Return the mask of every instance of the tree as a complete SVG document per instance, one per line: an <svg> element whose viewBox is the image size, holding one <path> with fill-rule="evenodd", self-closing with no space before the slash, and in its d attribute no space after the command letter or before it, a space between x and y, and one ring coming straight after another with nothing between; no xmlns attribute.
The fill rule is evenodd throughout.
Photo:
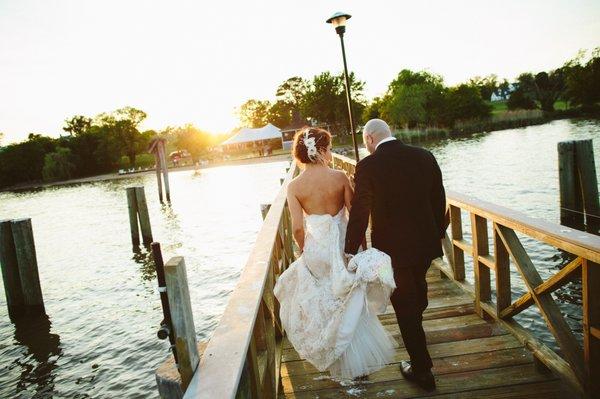
<svg viewBox="0 0 600 399"><path fill-rule="evenodd" d="M65 125L62 129L67 132L73 136L81 135L89 130L92 124L92 119L82 115L76 115L71 118L66 120L65 121Z"/></svg>
<svg viewBox="0 0 600 399"><path fill-rule="evenodd" d="M290 113L290 120L288 124L293 122L297 124L302 123L303 119L301 110L302 108L302 102L310 87L310 83L301 77L296 76L288 79L281 84L276 91L277 101L273 106L275 109L271 110L272 118L277 118ZM285 127L284 124L278 125L273 122L276 126Z"/></svg>
<svg viewBox="0 0 600 399"><path fill-rule="evenodd" d="M204 153L211 142L210 134L197 128L191 124L187 124L187 125L173 129L172 133L175 138L175 145L178 150L186 150L191 154L193 161L197 161L202 153Z"/></svg>
<svg viewBox="0 0 600 399"><path fill-rule="evenodd" d="M537 107L535 102L527 92L519 87L517 87L511 94L507 101L507 106L509 110L524 109L536 109Z"/></svg>
<svg viewBox="0 0 600 399"><path fill-rule="evenodd" d="M139 124L147 117L146 112L131 107L125 107L108 114L104 113L97 116L95 120L98 125L109 129L116 138L120 145L121 153L129 158L131 166L135 166L136 154L145 149L145 142L138 129Z"/></svg>
<svg viewBox="0 0 600 399"><path fill-rule="evenodd" d="M240 106L238 113L239 118L243 126L254 128L262 127L269 122L269 112L271 105L269 101L265 100L260 100L250 99Z"/></svg>
<svg viewBox="0 0 600 399"><path fill-rule="evenodd" d="M549 73L541 71L535 75L531 73L523 73L518 78L518 85L517 89L513 95L517 94L517 98L511 101L513 108L516 103L521 103L523 108L530 105L526 98L539 102L542 110L549 112L554 111L554 104L564 91L565 80L563 72L560 68ZM520 90L520 93L515 93Z"/></svg>
<svg viewBox="0 0 600 399"><path fill-rule="evenodd" d="M333 130L337 130L341 132L349 132L349 123L347 103L344 80L344 74L334 75L329 72L324 72L314 77L309 88L303 98L301 110L303 115L314 120L314 121L329 124ZM364 82L357 79L353 72L349 76L350 87L352 96L352 106L354 122L354 126L357 126L365 106L365 101L363 93L364 89Z"/></svg>
<svg viewBox="0 0 600 399"><path fill-rule="evenodd" d="M295 109L292 104L281 100L277 100L269 109L267 119L270 123L280 128L284 128L290 125L293 121L293 117ZM296 110L298 114L299 116L299 110Z"/></svg>
<svg viewBox="0 0 600 399"><path fill-rule="evenodd" d="M505 100L507 99L511 91L511 86L509 82L505 79L500 83L499 83L495 93L498 96Z"/></svg>
<svg viewBox="0 0 600 399"><path fill-rule="evenodd" d="M486 101L491 101L491 96L497 91L498 87L498 77L493 74L485 77L481 77L477 76L469 80L469 85L477 88L480 93L482 98Z"/></svg>
<svg viewBox="0 0 600 399"><path fill-rule="evenodd" d="M380 97L375 97L371 102L367 104L363 111L362 120L363 124L367 122L371 119L381 118L382 116L383 99Z"/></svg>
<svg viewBox="0 0 600 399"><path fill-rule="evenodd" d="M42 170L42 174L44 181L54 181L70 179L73 175L76 166L71 161L71 151L67 148L57 146L54 152L45 154L44 161L44 165Z"/></svg>
<svg viewBox="0 0 600 399"><path fill-rule="evenodd" d="M416 72L405 69L400 72L396 78L389 85L386 93L382 100L381 109L381 114L391 125L408 127L423 126L431 126L440 124L443 112L445 88L441 77L424 71Z"/></svg>
<svg viewBox="0 0 600 399"><path fill-rule="evenodd" d="M446 125L450 126L454 125L457 121L462 121L472 119L480 119L489 117L491 114L491 106L482 98L480 90L477 87L470 84L461 84L448 90L445 96L445 114L444 121Z"/></svg>
<svg viewBox="0 0 600 399"><path fill-rule="evenodd" d="M599 102L600 102L600 47L592 51L590 59L586 62L584 60L585 56L585 52L580 52L577 57L567 62L563 68L565 75L565 97L575 105L581 105L588 108Z"/></svg>

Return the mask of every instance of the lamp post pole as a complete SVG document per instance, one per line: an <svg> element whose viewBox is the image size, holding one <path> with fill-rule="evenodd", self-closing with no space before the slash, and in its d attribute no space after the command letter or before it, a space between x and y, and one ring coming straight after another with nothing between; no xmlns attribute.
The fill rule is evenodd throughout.
<svg viewBox="0 0 600 399"><path fill-rule="evenodd" d="M360 161L354 126L351 98L351 88L350 84L346 58L344 41L345 23L351 16L351 15L338 12L328 19L326 22L332 24L335 28L336 32L339 36L341 45L344 69L344 74L347 104L349 119L349 125L353 143L356 161Z"/></svg>

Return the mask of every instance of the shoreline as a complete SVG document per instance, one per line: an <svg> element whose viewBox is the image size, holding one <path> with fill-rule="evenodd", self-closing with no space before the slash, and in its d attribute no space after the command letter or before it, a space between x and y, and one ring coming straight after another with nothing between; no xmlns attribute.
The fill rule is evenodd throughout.
<svg viewBox="0 0 600 399"><path fill-rule="evenodd" d="M35 183L26 183L0 189L0 192L12 192L29 190L46 188L58 186L105 181L110 180L119 180L156 173L156 169L150 169L137 172L124 174L112 173L85 177L60 181L44 183L39 182ZM224 166L230 166L251 164L277 162L291 160L291 154L281 154L265 157L259 157L247 158L225 161L221 161L198 167L199 170L207 169ZM196 170L196 165L189 165L176 168L170 168L168 172L189 171Z"/></svg>

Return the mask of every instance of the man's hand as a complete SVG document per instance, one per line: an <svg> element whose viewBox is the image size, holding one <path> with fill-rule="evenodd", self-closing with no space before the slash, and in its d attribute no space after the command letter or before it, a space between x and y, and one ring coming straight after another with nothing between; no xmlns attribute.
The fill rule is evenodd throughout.
<svg viewBox="0 0 600 399"><path fill-rule="evenodd" d="M352 254L344 253L344 257L346 265L346 268L350 271L355 271L357 267L356 263L353 261L354 257L354 255Z"/></svg>

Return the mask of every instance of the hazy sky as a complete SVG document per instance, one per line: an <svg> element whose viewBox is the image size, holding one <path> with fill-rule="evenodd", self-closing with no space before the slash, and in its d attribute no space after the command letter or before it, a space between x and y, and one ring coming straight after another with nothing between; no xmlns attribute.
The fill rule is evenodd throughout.
<svg viewBox="0 0 600 399"><path fill-rule="evenodd" d="M156 129L189 122L213 132L227 131L239 124L233 110L250 97L272 99L279 83L295 74L308 78L324 70L342 71L339 39L325 19L335 11L341 10L354 15L348 23L346 42L349 67L367 82L366 93L369 98L382 93L401 68L425 69L442 75L449 84L459 83L473 76L493 73L511 79L520 73L558 67L581 50L600 46L600 0L406 1L283 1L172 1L84 0L62 1L0 0L0 131L5 133L4 143L23 140L30 132L59 136L65 118L76 114L93 115L128 105L143 109L149 116L143 127Z"/></svg>

